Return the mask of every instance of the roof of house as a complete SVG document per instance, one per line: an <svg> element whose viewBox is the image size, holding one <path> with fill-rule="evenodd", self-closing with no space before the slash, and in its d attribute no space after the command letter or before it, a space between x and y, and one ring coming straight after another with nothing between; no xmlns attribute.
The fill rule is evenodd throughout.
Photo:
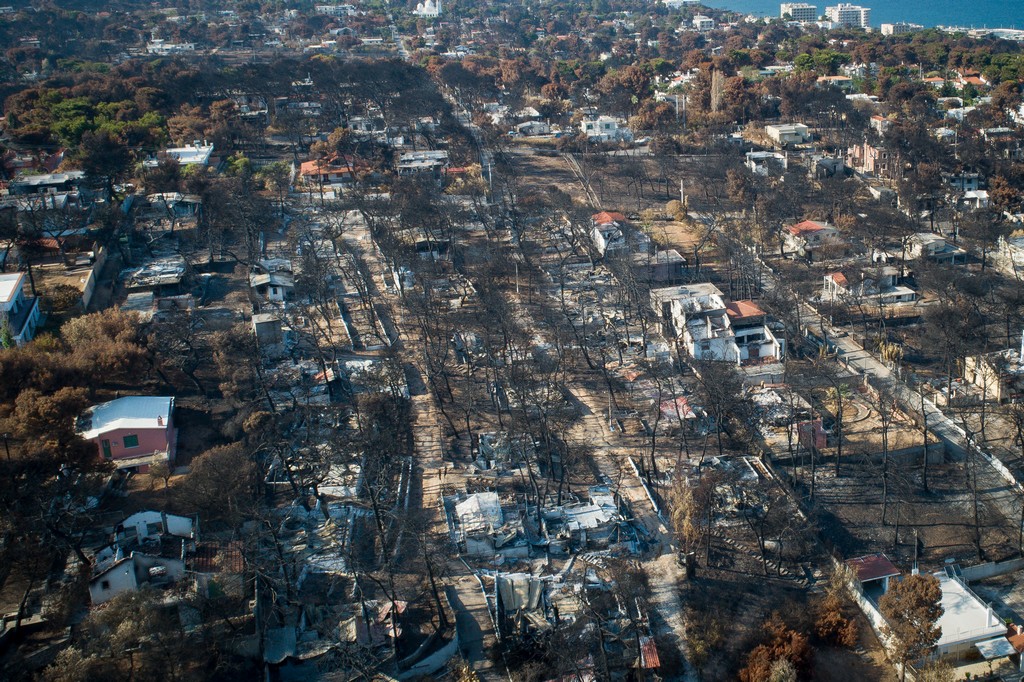
<svg viewBox="0 0 1024 682"><path fill-rule="evenodd" d="M456 504L455 509L463 529L466 532L485 530L502 525L503 516L498 495L494 492L483 492L471 495L463 501Z"/></svg>
<svg viewBox="0 0 1024 682"><path fill-rule="evenodd" d="M333 173L347 173L351 171L365 171L371 168L367 162L347 155L333 155L324 159L316 159L300 163L300 176L310 176Z"/></svg>
<svg viewBox="0 0 1024 682"><path fill-rule="evenodd" d="M0 303L9 303L16 297L23 285L24 273L10 273L0 274Z"/></svg>
<svg viewBox="0 0 1024 682"><path fill-rule="evenodd" d="M640 667L644 669L656 669L661 667L660 660L654 639L649 636L643 636L639 638L640 654Z"/></svg>
<svg viewBox="0 0 1024 682"><path fill-rule="evenodd" d="M265 286L267 285L285 287L294 287L294 278L290 273L284 272L274 272L272 273L266 273L252 274L250 277L250 286L255 287Z"/></svg>
<svg viewBox="0 0 1024 682"><path fill-rule="evenodd" d="M616 222L625 222L626 218L622 213L603 211L593 215L592 218L593 222L597 224L604 224Z"/></svg>
<svg viewBox="0 0 1024 682"><path fill-rule="evenodd" d="M958 579L950 577L944 572L934 574L939 580L942 593L941 602L943 612L938 621L942 633L937 645L941 647L965 641L979 641L1005 634L1006 627L1002 620L962 582Z"/></svg>
<svg viewBox="0 0 1024 682"><path fill-rule="evenodd" d="M845 562L856 574L859 581L864 582L901 575L899 571L883 553L877 553L849 559Z"/></svg>
<svg viewBox="0 0 1024 682"><path fill-rule="evenodd" d="M786 228L791 235L798 237L811 234L827 229L831 229L832 226L826 223L810 220L805 220L797 224Z"/></svg>
<svg viewBox="0 0 1024 682"><path fill-rule="evenodd" d="M89 408L79 420L81 436L88 440L115 429L147 429L164 428L169 424L174 402L174 397L131 396L113 400Z"/></svg>
<svg viewBox="0 0 1024 682"><path fill-rule="evenodd" d="M726 306L727 313L731 319L741 319L764 316L765 312L751 300L738 300L730 302Z"/></svg>
<svg viewBox="0 0 1024 682"><path fill-rule="evenodd" d="M847 287L849 282L847 278L842 272L836 271L825 276L831 278L834 283L840 286Z"/></svg>

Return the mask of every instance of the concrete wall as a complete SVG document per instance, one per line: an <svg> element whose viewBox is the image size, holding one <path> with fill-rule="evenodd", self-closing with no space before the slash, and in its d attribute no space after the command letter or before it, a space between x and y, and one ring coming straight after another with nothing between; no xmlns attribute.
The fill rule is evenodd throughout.
<svg viewBox="0 0 1024 682"><path fill-rule="evenodd" d="M1024 568L1024 557L999 562L991 562L961 569L961 571L964 581L969 582L973 582L983 580L992 577L1016 572Z"/></svg>
<svg viewBox="0 0 1024 682"><path fill-rule="evenodd" d="M83 309L87 309L95 290L98 277L95 270L91 270L86 277L81 297L82 307Z"/></svg>

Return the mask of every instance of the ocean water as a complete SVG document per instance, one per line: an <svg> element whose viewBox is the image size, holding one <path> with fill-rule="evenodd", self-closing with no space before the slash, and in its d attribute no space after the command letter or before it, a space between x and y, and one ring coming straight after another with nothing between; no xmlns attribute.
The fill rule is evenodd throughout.
<svg viewBox="0 0 1024 682"><path fill-rule="evenodd" d="M941 25L952 26L1024 29L1024 0L975 0L968 2L961 0L844 0L848 3L871 7L871 24L876 27L883 23L892 23L902 21L920 24L929 27ZM772 0L702 0L706 6L733 10L749 14L779 16L780 3ZM817 5L819 14L823 14L825 6L839 4L839 0L795 0Z"/></svg>

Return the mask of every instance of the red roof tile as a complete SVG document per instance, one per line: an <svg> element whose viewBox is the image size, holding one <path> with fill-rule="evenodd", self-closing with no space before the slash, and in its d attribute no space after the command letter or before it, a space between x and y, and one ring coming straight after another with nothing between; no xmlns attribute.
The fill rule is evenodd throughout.
<svg viewBox="0 0 1024 682"><path fill-rule="evenodd" d="M592 219L595 224L604 224L616 222L625 222L626 218L622 213L602 211L602 212L593 215Z"/></svg>
<svg viewBox="0 0 1024 682"><path fill-rule="evenodd" d="M826 228L826 224L810 220L806 220L794 225L786 228L789 233L795 236L800 236L820 231Z"/></svg>
<svg viewBox="0 0 1024 682"><path fill-rule="evenodd" d="M876 553L846 560L846 564L855 571L858 579L862 582L881 579L887 577L900 576L900 572L883 553Z"/></svg>
<svg viewBox="0 0 1024 682"><path fill-rule="evenodd" d="M728 316L733 319L742 319L754 317L764 316L765 312L757 306L757 304L750 300L738 300L728 303L726 306Z"/></svg>
<svg viewBox="0 0 1024 682"><path fill-rule="evenodd" d="M848 280L842 272L837 271L829 274L828 276L831 277L834 282L839 285L845 287L848 285Z"/></svg>
<svg viewBox="0 0 1024 682"><path fill-rule="evenodd" d="M653 638L648 636L639 637L640 653L640 667L644 669L656 669L660 668L660 661L657 649Z"/></svg>

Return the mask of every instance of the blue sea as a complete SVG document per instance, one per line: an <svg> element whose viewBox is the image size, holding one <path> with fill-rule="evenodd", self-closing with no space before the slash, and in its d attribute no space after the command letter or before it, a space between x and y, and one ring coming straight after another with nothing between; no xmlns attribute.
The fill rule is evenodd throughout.
<svg viewBox="0 0 1024 682"><path fill-rule="evenodd" d="M975 0L968 2L961 0L843 0L852 4L871 7L871 24L876 27L882 23L907 22L920 24L929 27L941 25L950 26L1024 29L1024 0ZM702 4L710 7L733 10L749 14L779 16L779 2L771 0L702 0ZM839 0L801 0L817 5L819 14L823 14L825 6L839 4Z"/></svg>

